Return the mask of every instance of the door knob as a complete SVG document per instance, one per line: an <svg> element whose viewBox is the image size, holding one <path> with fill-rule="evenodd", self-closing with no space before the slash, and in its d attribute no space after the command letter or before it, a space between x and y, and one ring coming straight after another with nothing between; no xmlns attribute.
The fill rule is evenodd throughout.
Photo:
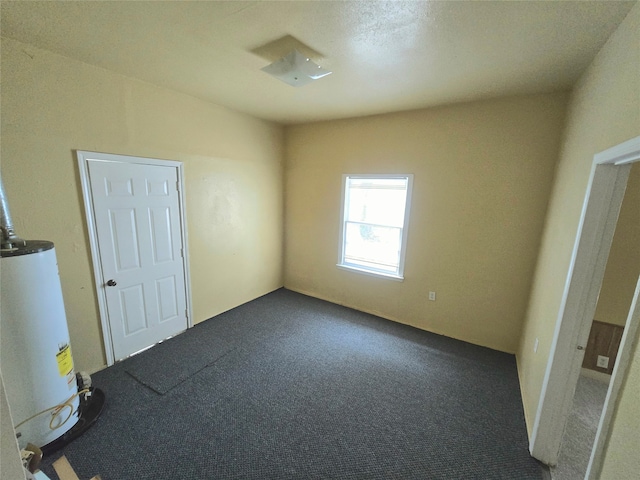
<svg viewBox="0 0 640 480"><path fill-rule="evenodd" d="M108 286L110 286L112 287L117 285L117 282L115 280L111 279L106 282L107 287Z"/></svg>

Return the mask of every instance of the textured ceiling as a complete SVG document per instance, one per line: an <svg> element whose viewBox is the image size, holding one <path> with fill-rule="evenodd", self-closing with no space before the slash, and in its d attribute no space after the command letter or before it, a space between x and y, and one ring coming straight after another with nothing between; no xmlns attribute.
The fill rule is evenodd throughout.
<svg viewBox="0 0 640 480"><path fill-rule="evenodd" d="M588 1L498 2L402 1L254 1L108 2L94 1L2 1L1 35L126 75L198 97L255 116L287 124L404 110L504 95L540 92L570 88L636 2ZM321 55L320 64L334 73L300 89L288 86L259 70L269 63L260 47L290 34Z"/></svg>

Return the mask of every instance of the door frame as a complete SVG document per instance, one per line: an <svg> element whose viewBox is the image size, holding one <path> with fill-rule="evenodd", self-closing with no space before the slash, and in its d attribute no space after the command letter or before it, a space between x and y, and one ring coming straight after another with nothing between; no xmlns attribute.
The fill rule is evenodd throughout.
<svg viewBox="0 0 640 480"><path fill-rule="evenodd" d="M570 413L590 328L592 322L617 221L632 163L640 160L640 135L595 155L593 162L559 313L541 392L530 443L530 453L547 465L556 465L567 420ZM607 401L602 415L610 419L617 400L618 391L612 391L611 386L619 383L625 378L628 368L628 358L619 358L610 385ZM601 465L604 443L608 433L608 424L598 429L591 462L595 465ZM620 347L621 351L629 348L628 344L634 339L625 334Z"/></svg>
<svg viewBox="0 0 640 480"><path fill-rule="evenodd" d="M180 214L180 222L183 253L182 260L185 279L185 296L187 312L187 328L193 327L193 321L187 232L185 209L184 169L183 163L178 161L85 151L78 150L76 153L84 202L91 254L94 278L95 290L97 296L104 348L107 366L113 365L115 361L111 331L108 316L107 302L105 289L100 287L104 284L102 272L102 265L99 253L99 244L89 174L88 161L97 160L115 163L124 163L146 165L151 165L176 168L178 179L178 206Z"/></svg>

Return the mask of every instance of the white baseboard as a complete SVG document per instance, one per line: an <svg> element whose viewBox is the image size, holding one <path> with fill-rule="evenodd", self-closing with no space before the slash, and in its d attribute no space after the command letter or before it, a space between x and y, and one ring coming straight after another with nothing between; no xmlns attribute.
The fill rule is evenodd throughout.
<svg viewBox="0 0 640 480"><path fill-rule="evenodd" d="M600 381L604 383L608 384L611 378L611 375L593 370L589 369L583 368L581 370L581 375L590 378Z"/></svg>

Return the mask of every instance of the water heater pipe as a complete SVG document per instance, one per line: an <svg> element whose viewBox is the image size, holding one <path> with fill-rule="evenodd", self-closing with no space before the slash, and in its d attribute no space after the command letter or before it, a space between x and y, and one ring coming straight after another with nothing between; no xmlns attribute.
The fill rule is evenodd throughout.
<svg viewBox="0 0 640 480"><path fill-rule="evenodd" d="M12 250L20 246L26 245L25 241L16 235L11 218L10 212L1 177L0 178L0 225L1 241L0 248L3 250Z"/></svg>

